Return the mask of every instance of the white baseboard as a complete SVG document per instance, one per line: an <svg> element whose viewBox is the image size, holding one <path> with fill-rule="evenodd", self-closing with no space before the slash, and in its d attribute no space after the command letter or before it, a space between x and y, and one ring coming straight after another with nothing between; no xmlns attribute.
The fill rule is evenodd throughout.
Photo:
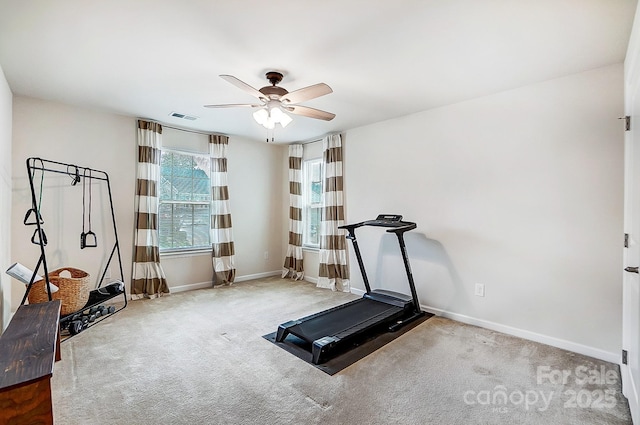
<svg viewBox="0 0 640 425"><path fill-rule="evenodd" d="M366 291L359 289L355 288L351 288L350 291L351 293L359 296L363 296L364 295Z"/></svg>
<svg viewBox="0 0 640 425"><path fill-rule="evenodd" d="M447 311L435 308L429 306L421 305L422 310L447 318L464 323L488 329L506 334L541 343L569 351L581 354L619 365L621 361L620 353L613 353L593 347L561 339L514 327ZM361 296L365 294L364 290L352 288L351 293Z"/></svg>
<svg viewBox="0 0 640 425"><path fill-rule="evenodd" d="M183 285L175 286L171 286L169 287L170 293L176 293L194 290L201 289L209 288L213 286L211 281L206 281L208 282L202 282Z"/></svg>
<svg viewBox="0 0 640 425"><path fill-rule="evenodd" d="M569 351L616 364L620 364L620 355L593 347L554 337L485 320L459 314L444 311L426 306L421 306L423 310L444 317L464 323L488 329L506 334L541 343Z"/></svg>
<svg viewBox="0 0 640 425"><path fill-rule="evenodd" d="M629 405L630 410L632 417L632 423L636 424L640 424L640 412L638 388L636 386L629 367L622 365L621 367L622 385L622 389L623 395L627 398Z"/></svg>
<svg viewBox="0 0 640 425"><path fill-rule="evenodd" d="M318 281L318 278L314 277L303 276L305 277L302 279L313 284L317 285Z"/></svg>
<svg viewBox="0 0 640 425"><path fill-rule="evenodd" d="M268 277L277 276L281 276L282 272L282 271L278 270L276 271L265 272L254 274L241 276L237 276L235 280L235 282L239 282Z"/></svg>
<svg viewBox="0 0 640 425"><path fill-rule="evenodd" d="M172 293L176 293L200 289L211 288L212 286L212 281L201 282L176 286L172 286L169 288ZM236 276L235 281L236 283L255 279L281 275L281 271L272 271L242 276Z"/></svg>

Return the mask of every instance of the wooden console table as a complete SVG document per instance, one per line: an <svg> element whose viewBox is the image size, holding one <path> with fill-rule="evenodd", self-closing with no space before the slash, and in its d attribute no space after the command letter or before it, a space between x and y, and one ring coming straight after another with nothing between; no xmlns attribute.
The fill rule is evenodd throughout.
<svg viewBox="0 0 640 425"><path fill-rule="evenodd" d="M53 373L54 362L60 360L60 336L59 327L61 303L58 299L54 301L20 306L5 331L0 337L0 424L53 424L53 417L50 380Z"/></svg>

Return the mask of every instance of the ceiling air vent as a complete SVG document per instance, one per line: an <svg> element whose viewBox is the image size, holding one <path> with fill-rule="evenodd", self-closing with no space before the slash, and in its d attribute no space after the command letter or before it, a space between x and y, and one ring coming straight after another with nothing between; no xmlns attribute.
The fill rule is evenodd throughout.
<svg viewBox="0 0 640 425"><path fill-rule="evenodd" d="M195 121L198 117L188 115L179 113L177 112L173 112L169 114L170 116L187 120Z"/></svg>

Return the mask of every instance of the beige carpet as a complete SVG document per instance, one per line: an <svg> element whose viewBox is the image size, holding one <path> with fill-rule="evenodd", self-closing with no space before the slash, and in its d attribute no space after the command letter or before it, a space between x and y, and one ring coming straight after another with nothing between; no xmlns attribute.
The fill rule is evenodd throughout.
<svg viewBox="0 0 640 425"><path fill-rule="evenodd" d="M308 283L269 278L217 288L175 294L155 300L131 302L125 310L62 343L62 361L57 363L52 379L56 424L326 424L631 424L628 405L621 393L619 370L616 365L495 332L436 317L429 320L334 376L327 375L261 337L276 330L278 324L357 298L353 295L320 290Z"/></svg>

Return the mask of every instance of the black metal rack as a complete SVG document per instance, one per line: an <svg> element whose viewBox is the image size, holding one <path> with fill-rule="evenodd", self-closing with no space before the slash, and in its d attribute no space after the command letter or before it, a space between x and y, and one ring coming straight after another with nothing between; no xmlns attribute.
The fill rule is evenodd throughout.
<svg viewBox="0 0 640 425"><path fill-rule="evenodd" d="M40 255L20 305L24 305L38 272L42 268L49 300L52 300L48 266L46 258L46 250L47 240L43 227L43 221L34 184L34 177L37 172L42 172L41 178L44 179L45 173L65 174L71 177L73 186L89 176L91 180L106 181L112 223L115 240L106 264L95 289L90 291L89 298L85 306L74 312L61 316L60 325L63 332L63 341L83 330L94 325L125 308L127 304L127 300L122 262L118 238L111 188L108 174L104 171L36 157L31 157L26 160L27 172L30 186L32 206L24 217L24 225L35 225L36 229L31 239L32 243L39 245L40 249ZM103 286L109 266L116 255L121 279ZM113 305L103 308L103 303L121 295L123 299L123 304L117 308ZM41 200L43 188L41 186L39 195Z"/></svg>

